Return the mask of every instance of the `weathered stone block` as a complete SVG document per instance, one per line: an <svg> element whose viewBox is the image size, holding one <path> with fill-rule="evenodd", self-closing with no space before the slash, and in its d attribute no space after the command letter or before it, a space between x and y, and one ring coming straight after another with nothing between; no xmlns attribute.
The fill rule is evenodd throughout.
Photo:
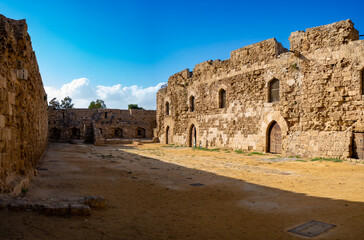
<svg viewBox="0 0 364 240"><path fill-rule="evenodd" d="M85 197L84 200L85 204L89 206L89 207L100 208L104 208L106 203L106 201L104 197L102 196L87 196L89 197Z"/></svg>
<svg viewBox="0 0 364 240"><path fill-rule="evenodd" d="M59 215L57 216L64 215L68 215L70 212L70 208L68 204L66 203L58 203L54 205L48 204L44 204L44 211L46 215Z"/></svg>
<svg viewBox="0 0 364 240"><path fill-rule="evenodd" d="M72 215L87 216L91 215L91 210L89 206L84 204L70 204L70 214Z"/></svg>

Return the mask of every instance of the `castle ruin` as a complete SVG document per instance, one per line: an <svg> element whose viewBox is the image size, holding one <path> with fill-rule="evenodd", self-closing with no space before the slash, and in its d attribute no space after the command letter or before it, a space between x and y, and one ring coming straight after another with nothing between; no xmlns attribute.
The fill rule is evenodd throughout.
<svg viewBox="0 0 364 240"><path fill-rule="evenodd" d="M364 159L364 126L363 109L364 81L363 77L364 61L364 41L359 40L359 34L350 20L346 20L327 25L307 29L303 31L292 32L289 38L291 49L287 50L273 38L232 51L231 58L223 61L207 61L196 65L193 71L184 70L171 76L168 81L168 86L160 90L157 95L157 133L162 143L211 148L224 148L276 153L286 156L357 158Z"/></svg>
<svg viewBox="0 0 364 240"><path fill-rule="evenodd" d="M103 145L107 143L125 143L132 140L145 139L152 139L154 134L153 133L154 128L156 128L156 110L151 110L131 109L127 110L111 109L55 109L50 106L48 111L49 117L48 121L49 127L49 140L52 142L61 142L78 140L82 140L87 143L93 143L96 145Z"/></svg>

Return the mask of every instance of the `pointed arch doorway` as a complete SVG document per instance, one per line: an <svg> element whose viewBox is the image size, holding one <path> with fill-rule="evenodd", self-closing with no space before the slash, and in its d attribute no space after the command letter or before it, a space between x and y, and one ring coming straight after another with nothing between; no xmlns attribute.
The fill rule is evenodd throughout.
<svg viewBox="0 0 364 240"><path fill-rule="evenodd" d="M196 127L192 124L190 128L189 135L189 147L196 147L197 138Z"/></svg>
<svg viewBox="0 0 364 240"><path fill-rule="evenodd" d="M166 131L165 135L166 134L165 138L166 142L165 140L166 144L170 144L170 138L169 140L170 136L169 138L170 127L168 126L167 126Z"/></svg>
<svg viewBox="0 0 364 240"><path fill-rule="evenodd" d="M273 153L279 154L282 153L282 138L281 129L278 123L274 121L273 121L269 127L268 134L268 152Z"/></svg>

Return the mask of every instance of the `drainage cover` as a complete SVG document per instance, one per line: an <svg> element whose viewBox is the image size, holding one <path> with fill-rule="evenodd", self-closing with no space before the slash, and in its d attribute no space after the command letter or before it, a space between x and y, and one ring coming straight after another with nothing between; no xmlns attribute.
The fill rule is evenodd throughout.
<svg viewBox="0 0 364 240"><path fill-rule="evenodd" d="M193 186L204 186L204 184L200 183L193 183L189 185Z"/></svg>
<svg viewBox="0 0 364 240"><path fill-rule="evenodd" d="M287 231L293 233L300 235L308 237L314 237L319 235L329 230L330 229L335 227L337 225L325 223L313 220L294 228Z"/></svg>

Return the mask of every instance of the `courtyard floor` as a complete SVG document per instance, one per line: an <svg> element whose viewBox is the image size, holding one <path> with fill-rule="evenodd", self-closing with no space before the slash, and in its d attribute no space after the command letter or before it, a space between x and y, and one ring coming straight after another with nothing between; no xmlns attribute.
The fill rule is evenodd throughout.
<svg viewBox="0 0 364 240"><path fill-rule="evenodd" d="M93 195L103 195L107 202L105 209L92 210L91 216L47 216L40 213L4 210L0 210L0 239L35 239L39 240L62 239L193 239L265 239L305 239L286 231L311 220L319 221L336 225L337 226L313 239L364 239L364 163L344 162L290 158L267 154L234 152L223 149L211 151L158 144L97 146L81 144L51 144L38 167L38 176L34 178L23 197L27 199L70 199Z"/></svg>

